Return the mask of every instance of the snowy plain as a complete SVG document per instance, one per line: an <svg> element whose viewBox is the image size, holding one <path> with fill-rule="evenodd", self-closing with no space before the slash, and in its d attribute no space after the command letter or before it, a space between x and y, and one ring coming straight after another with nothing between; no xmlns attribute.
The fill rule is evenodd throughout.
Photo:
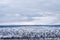
<svg viewBox="0 0 60 40"><path fill-rule="evenodd" d="M52 40L52 38L56 38L54 40L60 40L60 27L44 27L44 26L43 27L37 27L36 25L35 27L30 27L30 26L29 27L7 27L7 28L0 28L0 38L11 38L11 37L19 37L22 38L22 37L30 37L30 38L34 38L34 37L37 38L38 37L38 38L45 38L46 40ZM41 39L39 39L39 40L41 40ZM42 39L42 40L44 40L44 39ZM38 39L37 39L38 40Z"/></svg>
<svg viewBox="0 0 60 40"><path fill-rule="evenodd" d="M0 28L0 37L8 37L17 36L22 37L22 34L25 33L26 35L31 33L32 31L35 35L35 33L39 33L40 35L44 33L51 33L51 35L53 31L54 33L52 34L57 34L57 36L60 32L60 28L58 27L38 27L34 26L36 27L32 27L28 26L30 27L13 27L9 28L11 27L4 28Z"/></svg>

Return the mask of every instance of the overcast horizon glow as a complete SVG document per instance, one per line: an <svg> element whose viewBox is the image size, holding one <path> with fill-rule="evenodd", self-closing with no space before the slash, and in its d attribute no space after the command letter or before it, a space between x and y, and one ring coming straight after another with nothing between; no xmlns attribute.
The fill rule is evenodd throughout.
<svg viewBox="0 0 60 40"><path fill-rule="evenodd" d="M27 24L27 25L30 24L36 24L34 25L38 24L36 25L41 24L48 24L46 25L50 24L54 24L52 25L56 24L60 24L60 0L0 0L0 24L24 24L22 25Z"/></svg>

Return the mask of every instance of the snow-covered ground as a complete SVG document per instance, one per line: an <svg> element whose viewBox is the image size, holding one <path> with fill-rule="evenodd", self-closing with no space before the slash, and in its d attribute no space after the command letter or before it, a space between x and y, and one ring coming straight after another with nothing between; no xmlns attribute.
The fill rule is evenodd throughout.
<svg viewBox="0 0 60 40"><path fill-rule="evenodd" d="M0 28L0 38L3 37L46 37L50 38L51 37L55 37L53 38L58 37L56 38L60 37L60 27L38 27L34 26L36 27L13 27L9 28L11 27L5 28Z"/></svg>

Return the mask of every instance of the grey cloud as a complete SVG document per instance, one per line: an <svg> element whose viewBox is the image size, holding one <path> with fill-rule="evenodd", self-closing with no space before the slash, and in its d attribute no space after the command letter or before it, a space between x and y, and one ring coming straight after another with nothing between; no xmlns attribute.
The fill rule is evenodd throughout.
<svg viewBox="0 0 60 40"><path fill-rule="evenodd" d="M30 22L35 20L31 17L46 17L50 16L58 18L57 19L57 21L60 20L59 17L60 19L60 0L1 0L3 1L0 0L0 22L25 22L23 21L27 22L30 21ZM26 19L23 18L27 17L26 18ZM55 23L55 22L56 21L52 22ZM18 14L20 15L15 15ZM52 21L53 21L53 20L52 19Z"/></svg>

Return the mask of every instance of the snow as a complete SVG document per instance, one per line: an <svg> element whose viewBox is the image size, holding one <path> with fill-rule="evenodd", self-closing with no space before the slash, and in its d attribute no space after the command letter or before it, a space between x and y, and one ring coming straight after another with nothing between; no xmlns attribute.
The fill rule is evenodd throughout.
<svg viewBox="0 0 60 40"><path fill-rule="evenodd" d="M60 27L38 27L34 26L36 27L15 27L9 28L11 27L7 28L0 28L0 38L3 37L18 37L29 36L30 33L30 37L35 37L36 34L39 38L41 36L45 37L49 36L48 37L52 36L50 37L56 37L56 34L58 38L60 35Z"/></svg>

